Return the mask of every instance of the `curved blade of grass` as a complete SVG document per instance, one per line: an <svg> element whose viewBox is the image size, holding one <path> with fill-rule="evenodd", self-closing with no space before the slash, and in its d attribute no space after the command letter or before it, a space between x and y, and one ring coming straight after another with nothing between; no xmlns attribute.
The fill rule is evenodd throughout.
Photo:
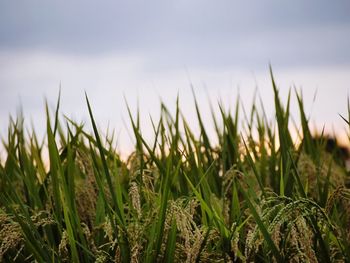
<svg viewBox="0 0 350 263"><path fill-rule="evenodd" d="M166 260L163 262L174 262L175 257L176 239L177 230L176 221L174 218L172 221L171 228L168 235L165 254L164 260Z"/></svg>
<svg viewBox="0 0 350 263"><path fill-rule="evenodd" d="M267 229L268 229L263 222L254 206L251 201L245 190L241 187L240 183L237 181L239 188L240 191L244 197L245 200L261 232L264 237L264 239L271 250L273 254L277 261L278 262L283 262L283 258L273 241L272 238Z"/></svg>
<svg viewBox="0 0 350 263"><path fill-rule="evenodd" d="M124 216L123 218L122 212L124 209L123 207L119 207L119 204L116 199L116 196L110 173L108 167L105 157L104 152L100 138L95 121L93 117L92 111L86 92L85 94L86 100L90 117L92 124L96 140L97 146L99 150L100 156L102 163L105 177L107 181L108 187L111 194L112 198L113 205L116 211L116 216L118 224L123 230L124 233L126 233ZM123 238L120 244L122 256L123 261L126 262L130 259L130 254L128 242L127 238L122 234ZM110 221L113 221L112 217Z"/></svg>

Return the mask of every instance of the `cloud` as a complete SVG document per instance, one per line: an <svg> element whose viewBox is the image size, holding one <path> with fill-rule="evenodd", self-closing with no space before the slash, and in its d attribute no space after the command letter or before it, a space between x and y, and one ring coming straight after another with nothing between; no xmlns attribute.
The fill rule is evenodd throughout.
<svg viewBox="0 0 350 263"><path fill-rule="evenodd" d="M143 57L158 70L161 68L190 66L215 68L236 65L265 67L269 60L275 61L282 66L308 64L320 65L350 62L350 56L346 49L350 44L350 2L345 0L335 2L323 1L304 1L300 0L281 3L273 0L261 1L198 1L146 1L107 1L99 2L79 0L72 2L34 0L21 2L15 1L1 1L0 6L0 50L44 50L48 52L81 56L96 56L114 53L127 54Z"/></svg>

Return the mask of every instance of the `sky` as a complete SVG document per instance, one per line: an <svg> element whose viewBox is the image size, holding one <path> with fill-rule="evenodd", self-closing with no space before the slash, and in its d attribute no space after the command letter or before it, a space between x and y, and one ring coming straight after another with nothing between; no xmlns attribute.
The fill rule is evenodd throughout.
<svg viewBox="0 0 350 263"><path fill-rule="evenodd" d="M43 0L22 1L18 0L1 0L0 8L0 135L6 135L9 115L15 116L21 105L28 124L32 124L39 133L43 133L45 125L44 104L45 97L53 108L61 88L61 113L78 121L89 122L84 92L89 96L95 116L101 128L109 127L115 130L119 137L121 148L131 144L127 134L128 122L125 99L135 113L138 103L144 123L149 123L149 115L158 118L160 100L173 107L178 93L182 110L191 121L194 117L194 108L191 86L193 86L204 115L209 115L208 97L214 104L221 99L228 107L233 105L238 93L247 109L251 105L254 92L257 87L267 110L273 119L272 87L268 69L271 64L282 98L286 97L289 89L295 87L303 92L307 112L311 117L311 123L318 128L325 125L328 130L342 130L345 126L339 115L347 113L347 99L350 87L350 2L346 0L306 0L284 1L271 0L261 1L207 0L103 1L77 0L73 1ZM292 113L297 117L296 102L292 106ZM152 133L146 128L145 133Z"/></svg>

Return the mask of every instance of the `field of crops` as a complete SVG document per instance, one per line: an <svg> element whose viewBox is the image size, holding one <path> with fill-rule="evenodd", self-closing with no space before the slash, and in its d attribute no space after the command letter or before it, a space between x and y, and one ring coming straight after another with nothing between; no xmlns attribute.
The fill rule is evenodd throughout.
<svg viewBox="0 0 350 263"><path fill-rule="evenodd" d="M204 125L199 106L194 98L200 134L196 135L184 117L178 105L172 114L165 105L161 105L161 117L156 121L152 121L154 136L151 142L143 137L137 112L129 112L135 143L134 152L125 160L118 155L113 138L104 136L102 131L98 130L88 98L87 105L93 129L92 133L87 132L85 127L68 119L61 121L58 102L56 112L50 113L47 107L47 129L45 138L39 138L24 127L22 117L12 121L3 140L5 156L0 165L0 262L347 262L350 258L350 192L346 167L346 152L335 145L331 149L327 147L329 139L321 133L316 139L310 131L302 97L297 91L293 95L299 107L301 122L296 124L298 139L292 136L293 125L290 121L289 107L290 97L283 106L271 73L276 119L270 119L253 104L247 115L242 113L239 101L234 105L235 111L229 111L219 104L220 114L212 116L218 143L214 145ZM343 116L345 125L349 125L350 109L349 116Z"/></svg>

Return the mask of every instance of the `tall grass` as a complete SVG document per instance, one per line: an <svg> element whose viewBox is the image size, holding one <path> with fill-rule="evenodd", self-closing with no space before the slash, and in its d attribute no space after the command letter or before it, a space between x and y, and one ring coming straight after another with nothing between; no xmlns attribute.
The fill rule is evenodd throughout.
<svg viewBox="0 0 350 263"><path fill-rule="evenodd" d="M199 106L194 95L194 103L201 134L195 135L182 113L177 99L175 114L171 114L166 105L161 104L161 116L157 122L152 120L154 135L153 142L147 141L141 133L139 115L128 110L135 141L134 151L126 161L122 160L114 148L113 138L103 138L97 128L90 102L86 96L87 107L93 128L93 134L86 132L83 126L68 119L60 123L59 112L59 100L52 118L47 106L47 127L45 139L40 140L33 131L26 135L22 116L10 121L7 137L2 141L7 156L0 166L0 262L248 262L344 262L350 259L350 192L346 185L347 173L344 161L325 149L325 137L316 140L310 131L301 94L295 92L300 114L299 135L301 143L294 142L289 122L291 93L287 97L287 104L283 105L271 71L276 118L272 123L254 103L244 124L240 126L240 100L236 101L234 113L227 110L219 103L220 116L212 115L219 144L213 145L203 122ZM350 119L350 107L348 117L343 117L347 123Z"/></svg>

